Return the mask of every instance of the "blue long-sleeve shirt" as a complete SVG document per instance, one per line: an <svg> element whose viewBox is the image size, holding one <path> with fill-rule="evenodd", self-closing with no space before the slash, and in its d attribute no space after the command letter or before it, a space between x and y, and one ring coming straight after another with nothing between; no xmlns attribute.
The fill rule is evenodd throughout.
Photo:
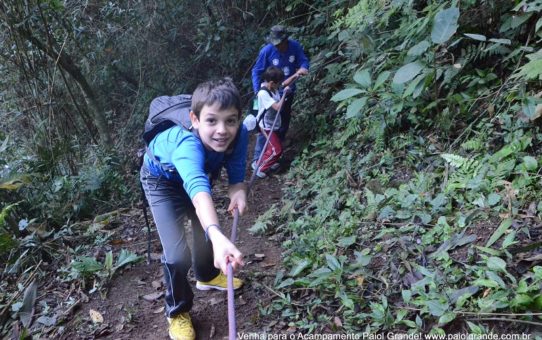
<svg viewBox="0 0 542 340"><path fill-rule="evenodd" d="M151 160L146 153L144 161L153 176L160 176L178 182L184 189L191 200L198 192L206 192L211 194L211 185L208 174L218 171L224 165L227 170L229 185L243 182L245 178L246 160L248 145L248 132L245 126L241 123L241 130L238 135L238 139L231 154L219 153L205 148L200 138L193 133L178 126L172 127L160 133L150 142L148 147L158 161L166 167L174 166L176 173L165 171L162 167Z"/></svg>
<svg viewBox="0 0 542 340"><path fill-rule="evenodd" d="M255 64L252 69L252 81L254 93L258 93L262 81L261 77L268 66L275 66L281 68L283 71L286 79L295 73L298 69L302 67L308 70L310 65L309 60L306 56L300 43L295 40L288 39L288 47L285 53L281 53L273 44L268 44L261 49ZM294 92L296 90L295 82L290 86Z"/></svg>

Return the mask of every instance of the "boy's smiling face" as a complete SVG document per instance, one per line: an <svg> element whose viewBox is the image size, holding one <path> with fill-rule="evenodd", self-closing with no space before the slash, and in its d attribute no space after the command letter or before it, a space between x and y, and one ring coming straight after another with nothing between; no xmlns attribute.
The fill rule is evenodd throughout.
<svg viewBox="0 0 542 340"><path fill-rule="evenodd" d="M203 144L208 150L212 150L216 152L225 152L229 146L234 140L240 125L239 120L239 112L233 107L225 109L220 109L220 105L215 102L212 106L204 105L201 110L199 118L191 111L190 115L193 127L198 130L198 132Z"/></svg>

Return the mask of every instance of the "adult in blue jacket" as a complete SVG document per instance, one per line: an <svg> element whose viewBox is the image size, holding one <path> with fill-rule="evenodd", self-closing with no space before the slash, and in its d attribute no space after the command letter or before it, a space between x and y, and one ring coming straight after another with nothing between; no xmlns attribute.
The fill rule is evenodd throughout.
<svg viewBox="0 0 542 340"><path fill-rule="evenodd" d="M257 59L252 69L252 80L254 93L257 94L260 89L262 81L262 75L269 66L276 66L283 70L287 84L304 75L308 74L309 68L309 60L305 54L302 45L296 40L290 39L287 31L283 25L276 25L271 28L269 36L267 38L268 43L260 51ZM291 110L296 90L295 82L289 86L292 91L286 95L284 106L281 110L281 117L282 123L278 133L279 139L284 140L290 124ZM265 139L260 133L257 139L253 160L257 160L262 150Z"/></svg>

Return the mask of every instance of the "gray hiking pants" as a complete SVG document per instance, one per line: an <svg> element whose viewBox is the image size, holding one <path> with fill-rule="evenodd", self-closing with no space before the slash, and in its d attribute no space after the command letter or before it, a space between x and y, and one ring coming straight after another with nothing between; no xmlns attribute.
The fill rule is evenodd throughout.
<svg viewBox="0 0 542 340"><path fill-rule="evenodd" d="M187 278L187 274L192 265L197 281L210 281L219 274L219 270L214 267L214 261L212 243L206 240L205 234L196 215L194 206L184 189L178 182L169 180L163 177L160 178L151 174L147 167L144 163L140 171L140 179L154 220L158 231L163 250L162 261L164 272L166 288L165 300L166 304L165 313L168 318L190 310L193 303L193 293ZM186 216L191 220L193 235L192 253L188 245L184 224Z"/></svg>

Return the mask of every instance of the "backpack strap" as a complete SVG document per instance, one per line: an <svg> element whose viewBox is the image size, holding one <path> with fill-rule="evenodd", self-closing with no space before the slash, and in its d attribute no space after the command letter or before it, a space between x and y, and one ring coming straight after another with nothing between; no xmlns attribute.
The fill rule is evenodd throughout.
<svg viewBox="0 0 542 340"><path fill-rule="evenodd" d="M168 172L173 174L177 172L176 168L173 165L169 166L165 165L159 161L158 160L153 153L147 144L145 146L145 151L150 160L157 166L163 170L164 172ZM171 125L174 126L179 126L183 129L190 132L199 138L199 134L197 130L193 128L192 124L190 127L186 127L185 124L180 125L176 124ZM237 135L234 141L235 143L237 140Z"/></svg>
<svg viewBox="0 0 542 340"><path fill-rule="evenodd" d="M261 115L259 119L257 119L256 127L257 125L259 128L259 124L263 119L265 115L268 111L270 109L264 109L264 110ZM273 93L266 87L261 87L261 90L263 90L267 92L272 99L273 97ZM265 122L264 120L264 124L265 126Z"/></svg>

